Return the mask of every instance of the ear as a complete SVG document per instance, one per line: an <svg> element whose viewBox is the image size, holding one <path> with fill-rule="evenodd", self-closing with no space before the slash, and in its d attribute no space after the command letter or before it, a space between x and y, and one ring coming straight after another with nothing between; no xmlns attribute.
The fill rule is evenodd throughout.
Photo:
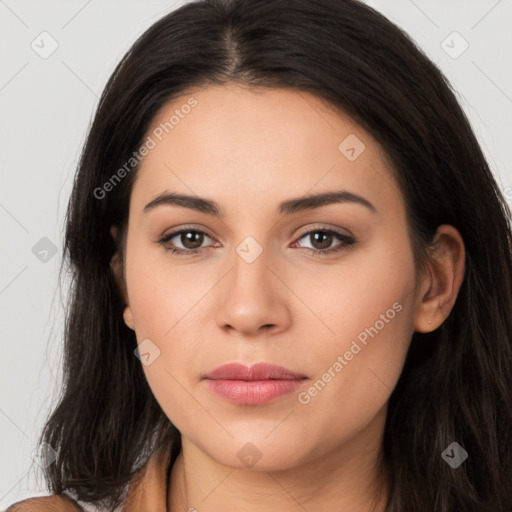
<svg viewBox="0 0 512 512"><path fill-rule="evenodd" d="M118 227L113 225L110 230L111 235L113 238L116 245L116 251L110 261L110 266L116 282L119 292L121 295L126 306L123 315L124 320L126 325L133 330L134 328L132 312L129 303L125 278L124 275L123 261L119 251L119 245L117 237L118 235Z"/></svg>
<svg viewBox="0 0 512 512"><path fill-rule="evenodd" d="M430 252L430 259L428 265L428 275L423 277L419 289L415 310L414 327L415 331L424 333L433 331L443 323L450 313L454 305L463 280L465 267L465 249L463 240L460 234L453 226L443 225L438 227Z"/></svg>

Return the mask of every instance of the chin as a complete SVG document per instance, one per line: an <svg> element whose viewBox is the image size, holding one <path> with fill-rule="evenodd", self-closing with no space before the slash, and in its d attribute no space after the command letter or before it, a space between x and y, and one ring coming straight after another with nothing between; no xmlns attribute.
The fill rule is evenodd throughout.
<svg viewBox="0 0 512 512"><path fill-rule="evenodd" d="M217 444L207 453L219 463L231 468L239 470L268 471L282 471L290 469L302 463L306 455L301 451L296 450L298 445L304 448L303 444L299 441L284 443L284 440L276 436L272 441L266 438L240 441L232 438L229 443L224 443L222 452L219 452L219 447L222 443Z"/></svg>

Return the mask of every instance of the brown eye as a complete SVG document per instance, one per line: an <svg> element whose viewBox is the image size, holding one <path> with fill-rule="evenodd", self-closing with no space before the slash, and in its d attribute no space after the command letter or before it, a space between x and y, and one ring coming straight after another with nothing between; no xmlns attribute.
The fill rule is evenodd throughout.
<svg viewBox="0 0 512 512"><path fill-rule="evenodd" d="M311 247L297 246L310 251L316 255L324 255L349 249L352 246L356 243L356 240L352 237L330 229L322 229L316 228L302 233L299 239L294 245L299 244L299 241L304 239L310 241ZM339 243L332 246L336 239L340 241Z"/></svg>
<svg viewBox="0 0 512 512"><path fill-rule="evenodd" d="M201 251L207 247L202 247L206 237L207 238L212 239L206 233L200 230L192 229L188 228L173 232L161 238L158 242L163 245L165 250L175 254L184 255L195 254Z"/></svg>
<svg viewBox="0 0 512 512"><path fill-rule="evenodd" d="M315 249L319 249L321 250L329 248L334 238L332 234L325 232L318 231L308 235L313 243Z"/></svg>
<svg viewBox="0 0 512 512"><path fill-rule="evenodd" d="M180 233L180 241L184 246L185 248L190 249L197 249L202 245L204 237L204 233L196 231L184 231Z"/></svg>

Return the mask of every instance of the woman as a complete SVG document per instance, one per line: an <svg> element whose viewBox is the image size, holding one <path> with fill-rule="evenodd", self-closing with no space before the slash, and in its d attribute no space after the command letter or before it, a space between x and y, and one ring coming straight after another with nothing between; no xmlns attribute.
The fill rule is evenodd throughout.
<svg viewBox="0 0 512 512"><path fill-rule="evenodd" d="M350 0L206 0L186 4L154 24L132 47L108 81L84 148L68 210L65 245L75 281L66 325L64 393L40 437L59 454L44 471L53 496L17 503L8 510L218 511L293 510L503 512L512 510L512 318L512 267L510 213L468 122L441 73L401 30L366 5Z"/></svg>

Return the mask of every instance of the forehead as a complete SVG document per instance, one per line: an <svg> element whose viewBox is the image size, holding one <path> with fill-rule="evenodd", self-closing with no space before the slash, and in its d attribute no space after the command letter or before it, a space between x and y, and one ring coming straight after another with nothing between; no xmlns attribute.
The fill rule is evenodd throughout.
<svg viewBox="0 0 512 512"><path fill-rule="evenodd" d="M203 196L215 196L220 203L224 199L237 202L242 206L250 201L255 207L259 196L264 203L278 202L284 197L296 197L309 193L345 188L355 193L373 197L376 203L401 201L400 194L391 172L384 152L377 142L348 116L332 108L322 100L308 93L291 89L245 88L231 86L211 86L193 89L163 106L155 117L146 135L153 140L152 148L142 160L132 192L132 200L139 211L153 197L167 190Z"/></svg>

